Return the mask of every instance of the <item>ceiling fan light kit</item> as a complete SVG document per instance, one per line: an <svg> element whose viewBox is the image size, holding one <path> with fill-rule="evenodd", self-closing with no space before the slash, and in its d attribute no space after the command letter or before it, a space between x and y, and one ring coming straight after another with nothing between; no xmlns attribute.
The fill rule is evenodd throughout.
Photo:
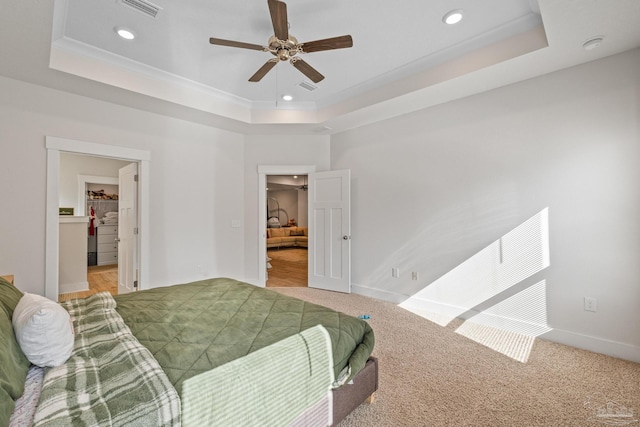
<svg viewBox="0 0 640 427"><path fill-rule="evenodd" d="M249 82L258 82L280 61L289 61L292 65L313 82L318 83L325 77L297 55L307 53L353 47L353 41L350 35L341 36L301 43L289 33L287 7L284 2L277 0L268 0L268 4L274 35L269 38L267 46L227 40L213 37L209 39L210 44L268 52L275 56L267 61L254 75L249 78Z"/></svg>

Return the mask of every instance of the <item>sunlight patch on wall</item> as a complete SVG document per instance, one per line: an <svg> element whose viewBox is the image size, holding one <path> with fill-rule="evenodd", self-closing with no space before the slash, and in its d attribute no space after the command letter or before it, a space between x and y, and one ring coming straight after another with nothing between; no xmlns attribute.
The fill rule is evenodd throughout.
<svg viewBox="0 0 640 427"><path fill-rule="evenodd" d="M533 336L539 336L551 330L547 324L546 301L546 281L543 280L523 290L476 314L466 321Z"/></svg>
<svg viewBox="0 0 640 427"><path fill-rule="evenodd" d="M439 206L424 212L423 222L407 224L407 227L391 228L394 232L387 232L383 227L367 244L384 246L384 256L368 267L367 271L358 271L364 276L356 278L360 287L367 289L391 291L383 299L392 300L399 304L460 262L457 256L460 246L480 235L500 237L504 232L504 223L513 223L519 216L519 210L516 202L518 193L513 183L500 182L494 187L471 199L459 200L445 206ZM392 268L398 268L402 275L412 271L420 271L425 280L415 281L403 280L389 282L389 276ZM471 216L478 225L478 229L470 226ZM397 248L389 253L386 248Z"/></svg>
<svg viewBox="0 0 640 427"><path fill-rule="evenodd" d="M436 312L438 309L431 311L430 310L412 305L406 305L404 303L399 305L406 310L411 312L443 327L447 326L455 317L450 317L452 316ZM442 311L442 309L439 310Z"/></svg>
<svg viewBox="0 0 640 427"><path fill-rule="evenodd" d="M548 237L548 210L544 209L528 220L420 291L399 305L406 308L421 308L446 316L451 320L545 268L549 265Z"/></svg>
<svg viewBox="0 0 640 427"><path fill-rule="evenodd" d="M514 294L514 286L549 266L548 207L537 214L420 291L399 305L444 327L457 317L469 319L458 329L459 333L495 349L503 348L518 361L529 356L526 349L533 341L519 336L535 337L550 330L546 317L546 284L544 280ZM498 333L493 330L504 331ZM494 344L501 341L500 345Z"/></svg>

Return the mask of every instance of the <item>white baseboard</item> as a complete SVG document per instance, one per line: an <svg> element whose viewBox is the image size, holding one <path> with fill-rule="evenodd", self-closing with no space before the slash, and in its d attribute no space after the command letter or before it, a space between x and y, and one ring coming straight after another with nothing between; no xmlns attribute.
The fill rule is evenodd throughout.
<svg viewBox="0 0 640 427"><path fill-rule="evenodd" d="M639 363L640 363L640 346L613 341L602 338L596 337L559 329L554 329L538 336L538 338L610 356ZM410 296L400 294L388 291L352 284L352 292L358 294L378 299L396 304L401 304L410 298ZM436 303L432 301L421 300L419 301L412 301L408 303L410 307L428 309L429 305L438 305L439 309L434 311L438 313L448 312L456 308ZM508 319L510 322L514 319Z"/></svg>
<svg viewBox="0 0 640 427"><path fill-rule="evenodd" d="M409 298L409 296L395 293L383 290L376 289L364 286L351 284L351 289L353 293L377 299L389 302L396 304L399 304Z"/></svg>
<svg viewBox="0 0 640 427"><path fill-rule="evenodd" d="M59 284L59 294L63 294L76 292L85 291L89 290L89 285L88 281L82 281L78 282L70 283Z"/></svg>
<svg viewBox="0 0 640 427"><path fill-rule="evenodd" d="M603 354L622 359L640 363L640 346L613 341L601 338L582 334L558 329L552 329L552 330L540 336L539 338L558 343L594 352Z"/></svg>

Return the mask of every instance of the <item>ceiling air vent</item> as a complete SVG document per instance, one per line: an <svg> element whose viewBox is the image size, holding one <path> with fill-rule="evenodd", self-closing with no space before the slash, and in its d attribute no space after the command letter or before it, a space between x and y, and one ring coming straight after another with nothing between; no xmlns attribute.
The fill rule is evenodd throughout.
<svg viewBox="0 0 640 427"><path fill-rule="evenodd" d="M144 0L119 0L119 2L147 15L155 19L157 15L162 9L162 8L154 4Z"/></svg>
<svg viewBox="0 0 640 427"><path fill-rule="evenodd" d="M317 89L317 87L305 81L304 81L300 83L299 84L298 86L309 91L313 91L313 90Z"/></svg>

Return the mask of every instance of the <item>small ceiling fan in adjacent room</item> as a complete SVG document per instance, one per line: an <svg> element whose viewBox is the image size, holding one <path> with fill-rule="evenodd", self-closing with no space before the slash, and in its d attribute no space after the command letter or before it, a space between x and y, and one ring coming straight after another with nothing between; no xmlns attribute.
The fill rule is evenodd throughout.
<svg viewBox="0 0 640 427"><path fill-rule="evenodd" d="M312 81L317 83L324 79L324 76L297 55L307 53L353 47L352 37L347 35L301 43L288 32L287 6L284 2L277 0L268 0L268 5L275 34L268 39L268 46L247 43L214 38L209 38L210 44L262 51L272 53L275 57L268 60L254 75L249 78L249 82L258 82L280 61L285 61L289 60L292 65Z"/></svg>
<svg viewBox="0 0 640 427"><path fill-rule="evenodd" d="M308 189L307 181L307 177L305 174L304 179L304 184L297 188L302 190L304 191L307 191Z"/></svg>

